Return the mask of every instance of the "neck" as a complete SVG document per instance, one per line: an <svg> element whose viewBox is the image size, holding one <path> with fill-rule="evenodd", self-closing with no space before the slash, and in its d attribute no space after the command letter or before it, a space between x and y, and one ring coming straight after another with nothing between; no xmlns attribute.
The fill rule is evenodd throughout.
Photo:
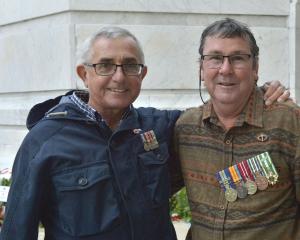
<svg viewBox="0 0 300 240"><path fill-rule="evenodd" d="M110 129L115 130L118 126L122 118L123 112L116 112L112 113L104 112L99 112L101 116L105 121L107 125L108 125Z"/></svg>
<svg viewBox="0 0 300 240"><path fill-rule="evenodd" d="M247 103L236 106L236 104L230 104L214 103L213 99L212 101L213 107L215 112L218 117L219 121L223 124L225 129L227 130L231 129L234 125L238 117Z"/></svg>
<svg viewBox="0 0 300 240"><path fill-rule="evenodd" d="M113 130L117 128L120 122L125 111L125 109L104 109L94 106L93 105L89 103L89 105L93 107L101 116L105 121L108 126Z"/></svg>

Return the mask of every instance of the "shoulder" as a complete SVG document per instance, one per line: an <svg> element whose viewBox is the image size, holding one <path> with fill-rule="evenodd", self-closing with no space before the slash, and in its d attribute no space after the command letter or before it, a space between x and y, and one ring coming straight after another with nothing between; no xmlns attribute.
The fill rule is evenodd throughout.
<svg viewBox="0 0 300 240"><path fill-rule="evenodd" d="M61 132L61 130L67 127L71 129L73 125L73 129L78 128L77 123L80 119L84 120L84 117L78 109L69 104L62 104L57 107L53 111L46 113L44 117L35 124L33 126L29 131L27 135L24 140L26 142L37 142L37 145L42 145L42 144Z"/></svg>
<svg viewBox="0 0 300 240"><path fill-rule="evenodd" d="M179 117L181 113L181 111L179 110L161 110L154 108L150 107L146 108L142 107L141 108L137 108L136 110L140 118L146 118L159 119L159 118L163 119L176 121Z"/></svg>
<svg viewBox="0 0 300 240"><path fill-rule="evenodd" d="M265 112L276 115L280 115L285 116L286 114L290 115L294 115L296 118L300 118L300 106L299 106L295 103L294 102L289 100L290 101L288 101L281 103L275 103L269 106L265 106Z"/></svg>
<svg viewBox="0 0 300 240"><path fill-rule="evenodd" d="M199 123L199 122L202 117L203 110L203 106L199 106L201 107L196 107L190 108L183 112L177 122L177 125L184 124L192 124Z"/></svg>
<svg viewBox="0 0 300 240"><path fill-rule="evenodd" d="M298 133L299 135L300 127L300 107L293 102L291 101L286 101L288 102L280 103L275 103L269 106L266 106L264 112L264 120L266 124L268 124L269 127L280 128L284 129L292 133Z"/></svg>

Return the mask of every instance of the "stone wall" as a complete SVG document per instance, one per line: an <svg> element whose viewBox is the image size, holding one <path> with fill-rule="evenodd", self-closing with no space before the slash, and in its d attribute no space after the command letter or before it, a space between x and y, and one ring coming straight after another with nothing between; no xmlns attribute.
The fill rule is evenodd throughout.
<svg viewBox="0 0 300 240"><path fill-rule="evenodd" d="M247 0L163 0L159 1L137 0L53 0L49 1L31 0L1 0L0 5L0 60L1 66L0 93L0 168L11 165L18 147L27 131L25 127L26 116L31 106L36 103L65 92L69 89L84 87L74 72L76 61L76 50L79 44L91 33L105 25L118 25L126 28L133 32L141 42L144 48L148 70L148 74L143 84L143 88L140 96L134 106L152 106L162 108L178 108L182 109L201 104L198 91L198 48L200 35L205 26L213 21L229 16L247 23L253 30L261 50L260 59L260 84L267 80L279 79L291 89L293 95L300 101L300 62L300 9L298 0Z"/></svg>

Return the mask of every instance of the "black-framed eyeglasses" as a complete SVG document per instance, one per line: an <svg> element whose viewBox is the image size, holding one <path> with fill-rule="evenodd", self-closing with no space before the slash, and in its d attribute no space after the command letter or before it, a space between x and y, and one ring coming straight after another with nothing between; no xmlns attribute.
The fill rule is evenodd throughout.
<svg viewBox="0 0 300 240"><path fill-rule="evenodd" d="M224 58L228 58L229 62L232 66L233 68L237 69L241 69L245 68L249 66L249 59L253 56L250 54L236 54L230 55L224 56L226 55L213 54L209 54L207 55L202 55L201 58L205 64L205 66L209 68L210 69L217 69L222 67L224 60Z"/></svg>
<svg viewBox="0 0 300 240"><path fill-rule="evenodd" d="M100 76L108 76L112 75L116 72L117 68L117 67L121 67L124 74L128 76L135 76L140 75L144 66L143 64L121 64L105 63L101 63L91 64L85 63L84 65L89 67L93 67L95 71L96 74Z"/></svg>

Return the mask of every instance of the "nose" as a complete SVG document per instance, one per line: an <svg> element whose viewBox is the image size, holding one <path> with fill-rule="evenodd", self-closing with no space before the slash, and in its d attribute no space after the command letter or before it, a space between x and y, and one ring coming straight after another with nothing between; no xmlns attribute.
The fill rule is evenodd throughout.
<svg viewBox="0 0 300 240"><path fill-rule="evenodd" d="M115 81L118 81L119 82L124 80L126 76L123 71L122 66L118 65L117 64L116 69L115 73L112 75L112 79Z"/></svg>
<svg viewBox="0 0 300 240"><path fill-rule="evenodd" d="M223 74L228 74L232 73L232 69L233 69L229 59L228 57L224 57L223 62L219 70L220 73Z"/></svg>

